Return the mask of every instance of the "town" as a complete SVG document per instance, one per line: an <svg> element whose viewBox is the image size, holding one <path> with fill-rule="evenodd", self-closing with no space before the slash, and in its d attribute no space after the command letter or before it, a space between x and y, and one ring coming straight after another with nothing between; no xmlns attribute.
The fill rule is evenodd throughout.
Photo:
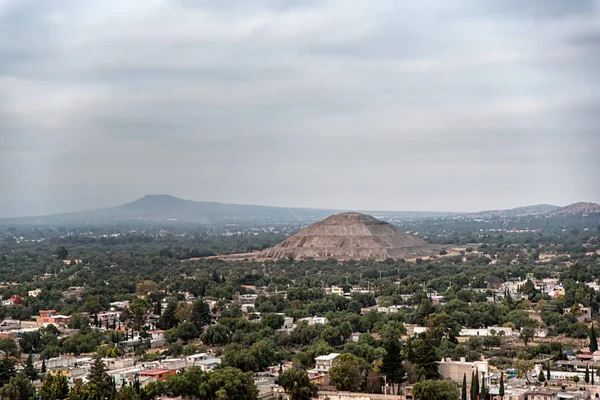
<svg viewBox="0 0 600 400"><path fill-rule="evenodd" d="M5 240L2 260L0 350L4 353L0 371L3 397L15 391L38 394L47 399L92 395L91 390L104 390L104 396L149 399L168 396L216 398L220 381L236 382L227 388L228 398L288 399L431 399L431 393L447 393L453 399L591 399L600 395L600 353L596 339L599 297L600 243L597 229L557 229L535 233L486 230L474 236L484 242L471 242L474 233L420 227L433 244L410 238L390 224L353 213L334 216L306 228L277 245L261 251L247 252L246 239L277 240L267 232L239 236L241 254L185 258L188 253L181 245L196 240L193 236L167 233L150 238L130 230L110 241L83 233L51 237L45 241ZM409 242L408 247L376 247L365 234L366 229L375 239L384 233ZM400 252L407 258L382 258L387 253ZM335 232L343 232L344 245L338 246ZM356 245L367 258L356 260ZM449 237L458 244L444 245ZM29 235L27 228L20 228L23 236ZM58 384L63 394L54 393Z"/></svg>

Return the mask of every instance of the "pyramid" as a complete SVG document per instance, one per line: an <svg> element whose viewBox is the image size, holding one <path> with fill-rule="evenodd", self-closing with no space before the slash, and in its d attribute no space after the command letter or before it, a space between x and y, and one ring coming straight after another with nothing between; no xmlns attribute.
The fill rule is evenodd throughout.
<svg viewBox="0 0 600 400"><path fill-rule="evenodd" d="M437 247L416 236L402 232L392 225L368 215L352 212L333 215L304 229L273 247L261 251L260 258L280 258L292 256L296 259L323 259L334 258L339 260L358 259L370 259L381 260L389 258L408 258L434 254Z"/></svg>

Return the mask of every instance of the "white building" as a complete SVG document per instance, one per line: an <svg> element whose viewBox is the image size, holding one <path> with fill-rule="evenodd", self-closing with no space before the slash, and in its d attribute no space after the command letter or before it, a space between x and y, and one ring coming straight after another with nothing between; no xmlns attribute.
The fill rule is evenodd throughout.
<svg viewBox="0 0 600 400"><path fill-rule="evenodd" d="M338 357L341 354L337 353L329 353L331 354L319 356L315 358L315 370L319 372L324 373L328 372L331 367L333 364L334 359Z"/></svg>
<svg viewBox="0 0 600 400"><path fill-rule="evenodd" d="M468 328L464 328L459 332L459 336L499 336L497 335L504 336L512 336L512 329L508 327L492 326L493 327L472 329Z"/></svg>
<svg viewBox="0 0 600 400"><path fill-rule="evenodd" d="M201 370L205 372L210 371L220 364L221 364L221 360L217 358L209 358L207 359L196 362L198 363L195 364L199 366Z"/></svg>

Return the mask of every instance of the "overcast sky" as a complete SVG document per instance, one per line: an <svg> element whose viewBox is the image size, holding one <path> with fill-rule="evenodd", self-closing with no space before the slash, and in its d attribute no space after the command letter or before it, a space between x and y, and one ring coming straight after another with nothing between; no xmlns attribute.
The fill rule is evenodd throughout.
<svg viewBox="0 0 600 400"><path fill-rule="evenodd" d="M166 193L189 199L238 203L346 209L470 211L544 203L563 205L578 201L600 201L600 1L572 0L400 0L269 0L174 0L54 1L0 0L0 216L29 215L81 210L124 203L147 194Z"/></svg>

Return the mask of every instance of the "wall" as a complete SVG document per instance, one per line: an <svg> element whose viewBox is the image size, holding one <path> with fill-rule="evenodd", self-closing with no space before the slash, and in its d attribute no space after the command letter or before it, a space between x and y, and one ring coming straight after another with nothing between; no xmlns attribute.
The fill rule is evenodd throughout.
<svg viewBox="0 0 600 400"><path fill-rule="evenodd" d="M381 394L356 393L350 392L330 392L322 391L318 393L318 399L321 400L403 400L406 398L401 395L393 395L389 394L385 395Z"/></svg>

